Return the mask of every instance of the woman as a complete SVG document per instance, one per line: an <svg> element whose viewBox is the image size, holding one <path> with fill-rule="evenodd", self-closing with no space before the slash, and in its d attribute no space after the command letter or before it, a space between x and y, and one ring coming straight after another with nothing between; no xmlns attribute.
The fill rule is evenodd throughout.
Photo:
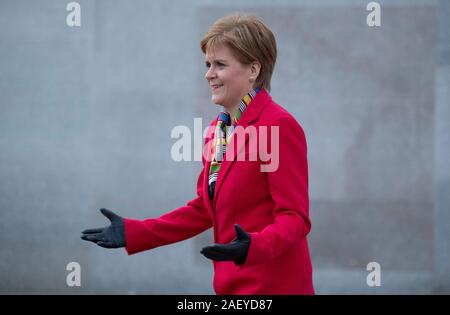
<svg viewBox="0 0 450 315"><path fill-rule="evenodd" d="M269 94L271 78L277 55L275 37L260 18L236 14L219 19L212 25L201 41L201 49L205 55L207 71L205 77L211 89L213 103L221 106L222 110L217 118L213 121L205 142L206 154L203 159L204 167L197 181L197 197L181 207L158 218L140 221L121 217L106 209L100 211L112 221L109 227L84 231L82 239L94 242L100 246L110 248L125 247L129 255L190 238L213 226L215 243L202 249L201 253L214 262L214 289L217 294L314 294L311 263L306 236L312 227L309 218L308 176L306 139L301 127L291 114L274 102ZM269 162L259 154L257 158L251 158L252 141L256 137L260 144L269 144L272 167L265 169ZM244 141L237 139L244 134ZM251 127L253 132L245 133Z"/></svg>

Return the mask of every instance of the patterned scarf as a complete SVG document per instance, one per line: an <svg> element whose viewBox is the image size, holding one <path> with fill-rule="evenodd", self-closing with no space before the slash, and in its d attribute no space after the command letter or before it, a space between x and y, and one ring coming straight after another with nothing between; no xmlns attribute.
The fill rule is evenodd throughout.
<svg viewBox="0 0 450 315"><path fill-rule="evenodd" d="M212 202L214 196L215 186L223 159L228 145L231 140L231 137L236 126L243 113L260 90L259 88L256 88L243 97L240 102L238 110L232 124L229 122L231 121L230 114L224 110L219 114L214 134L212 159L209 171L209 197Z"/></svg>

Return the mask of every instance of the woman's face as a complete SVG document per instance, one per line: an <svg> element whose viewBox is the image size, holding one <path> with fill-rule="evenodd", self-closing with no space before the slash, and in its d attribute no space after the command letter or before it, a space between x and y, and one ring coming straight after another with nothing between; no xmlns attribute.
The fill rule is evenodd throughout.
<svg viewBox="0 0 450 315"><path fill-rule="evenodd" d="M219 45L213 49L206 52L205 58L205 62L208 69L205 76L210 86L212 94L212 102L216 104L221 105L228 109L238 106L240 100L253 89L253 84L259 73L259 64L255 65L253 64L247 65L243 64L234 57L231 50L227 46Z"/></svg>

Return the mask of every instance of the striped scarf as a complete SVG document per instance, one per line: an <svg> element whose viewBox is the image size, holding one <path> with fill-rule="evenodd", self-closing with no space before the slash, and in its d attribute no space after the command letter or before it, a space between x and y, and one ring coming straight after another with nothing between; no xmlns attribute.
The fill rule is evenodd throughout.
<svg viewBox="0 0 450 315"><path fill-rule="evenodd" d="M212 159L209 171L209 178L208 187L209 197L212 201L214 196L215 186L221 165L228 145L231 140L231 137L236 126L243 113L260 90L258 87L250 92L241 99L237 113L235 118L231 124L230 114L224 110L219 114L214 134L213 146Z"/></svg>

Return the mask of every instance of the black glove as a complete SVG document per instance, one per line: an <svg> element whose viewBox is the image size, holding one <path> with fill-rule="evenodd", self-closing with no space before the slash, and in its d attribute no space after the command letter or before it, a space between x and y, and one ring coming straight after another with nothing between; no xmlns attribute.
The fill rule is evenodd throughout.
<svg viewBox="0 0 450 315"><path fill-rule="evenodd" d="M205 247L199 252L206 257L213 260L220 261L233 261L239 265L245 263L250 245L251 238L249 234L244 231L238 224L233 225L235 226L236 237L231 243L227 244L215 244Z"/></svg>
<svg viewBox="0 0 450 315"><path fill-rule="evenodd" d="M88 241L91 241L102 247L107 248L118 248L126 246L125 235L124 219L111 211L106 209L100 209L101 213L105 216L111 221L111 225L107 227L101 228L84 230L82 233L81 239Z"/></svg>

